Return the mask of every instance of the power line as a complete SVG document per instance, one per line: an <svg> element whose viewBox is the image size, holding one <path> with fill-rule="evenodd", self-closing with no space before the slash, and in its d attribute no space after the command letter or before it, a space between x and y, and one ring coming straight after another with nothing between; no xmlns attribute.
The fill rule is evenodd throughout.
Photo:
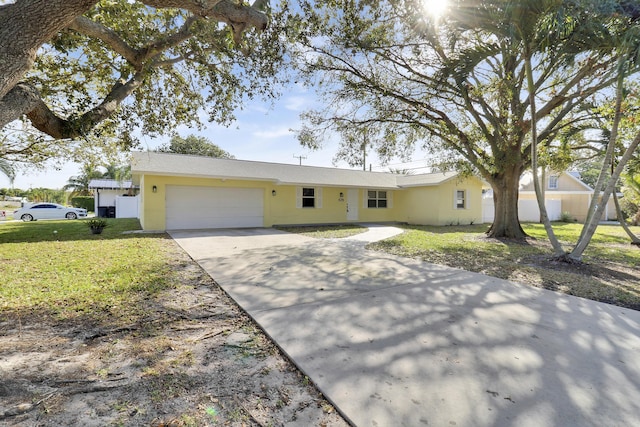
<svg viewBox="0 0 640 427"><path fill-rule="evenodd" d="M303 159L307 159L307 157L305 156L296 156L294 153L293 157L296 158L300 159L299 160L299 165L302 165L302 161Z"/></svg>
<svg viewBox="0 0 640 427"><path fill-rule="evenodd" d="M425 166L416 166L416 168L428 168L427 163L426 165L426 160L415 160L417 161L413 161L397 163L384 165L378 165L374 167L377 169L385 169L391 167L404 167L409 166L415 164L421 164Z"/></svg>

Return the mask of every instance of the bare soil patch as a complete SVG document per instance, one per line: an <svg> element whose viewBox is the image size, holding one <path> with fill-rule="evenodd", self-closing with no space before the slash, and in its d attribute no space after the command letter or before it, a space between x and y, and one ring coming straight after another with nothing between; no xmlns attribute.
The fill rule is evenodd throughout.
<svg viewBox="0 0 640 427"><path fill-rule="evenodd" d="M132 324L97 321L95 316L79 316L73 320L60 320L46 313L0 313L0 426L285 426L344 426L348 425L310 382L290 362L200 267L171 240L166 243L175 246L174 269L178 274L175 286L143 302L144 320Z"/></svg>

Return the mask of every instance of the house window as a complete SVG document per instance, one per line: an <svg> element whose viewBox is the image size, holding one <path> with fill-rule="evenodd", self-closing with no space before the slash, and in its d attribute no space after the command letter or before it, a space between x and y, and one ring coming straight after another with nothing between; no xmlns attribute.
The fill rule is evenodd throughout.
<svg viewBox="0 0 640 427"><path fill-rule="evenodd" d="M302 207L305 208L314 208L315 206L315 188L302 188Z"/></svg>
<svg viewBox="0 0 640 427"><path fill-rule="evenodd" d="M553 190L558 189L558 176L554 175L550 176L549 175L548 189L552 189Z"/></svg>
<svg viewBox="0 0 640 427"><path fill-rule="evenodd" d="M367 190L367 208L387 208L388 204L387 191Z"/></svg>
<svg viewBox="0 0 640 427"><path fill-rule="evenodd" d="M466 204L466 190L456 190L455 193L455 208L458 209L466 209L467 205Z"/></svg>
<svg viewBox="0 0 640 427"><path fill-rule="evenodd" d="M296 208L301 208L318 209L322 208L322 187L296 187Z"/></svg>

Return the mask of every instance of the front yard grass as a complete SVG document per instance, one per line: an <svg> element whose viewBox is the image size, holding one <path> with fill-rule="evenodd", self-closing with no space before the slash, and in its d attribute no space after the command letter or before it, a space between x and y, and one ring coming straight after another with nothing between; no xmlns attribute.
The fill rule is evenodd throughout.
<svg viewBox="0 0 640 427"><path fill-rule="evenodd" d="M383 241L370 244L367 248L384 251L402 256L418 258L428 262L445 265L581 297L640 310L640 250L635 246L630 245L628 238L620 226L601 225L584 255L582 265L571 265L550 261L552 253L544 228L541 224L523 224L524 231L531 237L525 242L519 242L486 238L484 234L488 225L432 227L428 226L405 226L405 233ZM581 224L556 223L554 230L567 249L576 242L581 229ZM640 234L640 226L633 231Z"/></svg>
<svg viewBox="0 0 640 427"><path fill-rule="evenodd" d="M139 229L138 220L119 219L109 221L109 225L101 235L92 235L82 220L39 221L30 223L8 223L0 225L0 266L2 270L0 293L0 312L11 313L18 316L31 314L52 315L60 319L68 319L80 316L93 318L98 321L107 318L128 322L136 322L142 316L137 301L151 296L166 287L169 273L163 235L122 234L123 231Z"/></svg>

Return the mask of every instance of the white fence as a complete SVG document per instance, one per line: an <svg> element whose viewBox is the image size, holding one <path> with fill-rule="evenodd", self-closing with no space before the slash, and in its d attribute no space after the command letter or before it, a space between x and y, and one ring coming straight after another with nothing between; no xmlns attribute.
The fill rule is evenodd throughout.
<svg viewBox="0 0 640 427"><path fill-rule="evenodd" d="M518 200L518 206L519 220L522 222L539 222L540 217L540 213L537 202L536 200ZM560 219L562 214L561 207L561 200L548 200L544 203L548 214L551 221L556 221ZM483 223L489 223L493 222L495 213L494 210L493 197L485 197L482 202L483 216Z"/></svg>
<svg viewBox="0 0 640 427"><path fill-rule="evenodd" d="M139 196L116 196L115 199L116 214L116 218L139 218Z"/></svg>

